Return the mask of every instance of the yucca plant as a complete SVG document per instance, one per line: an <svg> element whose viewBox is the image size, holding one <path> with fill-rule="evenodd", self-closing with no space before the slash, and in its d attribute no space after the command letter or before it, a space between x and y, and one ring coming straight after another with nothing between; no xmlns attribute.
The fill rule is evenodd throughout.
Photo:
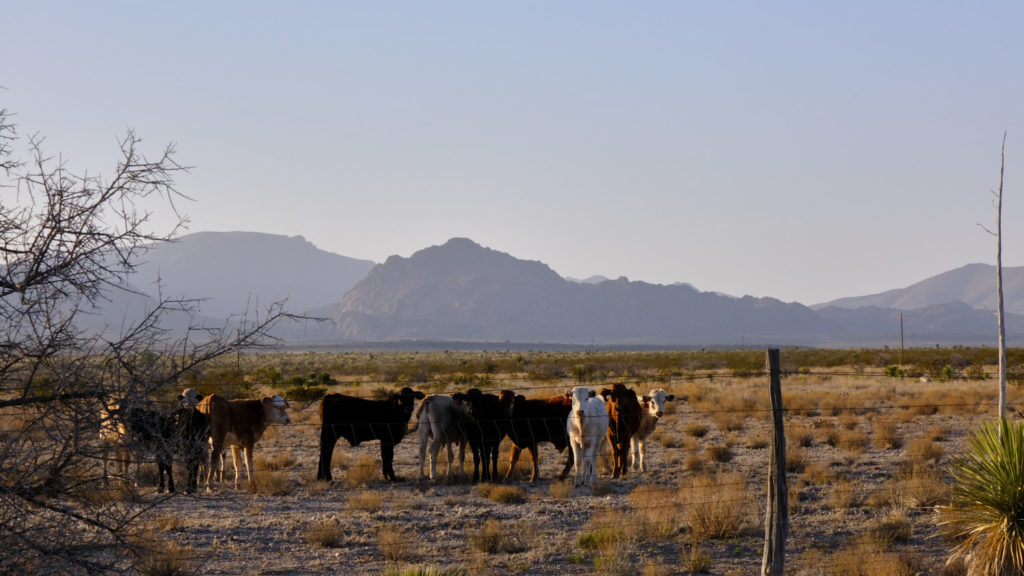
<svg viewBox="0 0 1024 576"><path fill-rule="evenodd" d="M937 507L938 523L945 533L957 543L950 554L949 563L965 561L969 576L1024 575L1024 423L1001 421L982 424L971 440L967 450L953 461L950 471L954 479L951 505Z"/></svg>

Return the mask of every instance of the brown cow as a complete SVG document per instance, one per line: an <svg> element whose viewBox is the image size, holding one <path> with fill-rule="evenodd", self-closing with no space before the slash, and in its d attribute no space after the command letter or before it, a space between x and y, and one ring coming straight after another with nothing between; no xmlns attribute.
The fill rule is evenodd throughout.
<svg viewBox="0 0 1024 576"><path fill-rule="evenodd" d="M642 410L635 391L627 389L624 384L614 384L611 389L602 389L600 393L605 400L609 419L607 437L613 452L613 478L617 478L626 474L628 469L628 460L632 436L636 433L640 426Z"/></svg>
<svg viewBox="0 0 1024 576"><path fill-rule="evenodd" d="M226 446L231 445L235 475L234 484L236 491L239 487L239 449L244 450L249 491L254 489L254 479L253 450L269 424L290 424L290 418L286 411L289 406L283 398L277 395L260 399L234 400L230 401L217 395L209 395L198 404L199 411L209 415L210 425L211 448L208 461L206 485L209 492L215 457L220 459L221 475L223 467L222 452Z"/></svg>

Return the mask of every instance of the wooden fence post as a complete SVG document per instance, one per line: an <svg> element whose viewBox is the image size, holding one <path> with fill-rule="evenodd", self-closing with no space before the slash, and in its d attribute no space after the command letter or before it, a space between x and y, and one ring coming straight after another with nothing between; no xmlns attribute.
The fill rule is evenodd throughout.
<svg viewBox="0 0 1024 576"><path fill-rule="evenodd" d="M769 452L768 497L765 526L765 546L761 574L766 575L781 576L784 571L785 541L789 531L788 503L786 472L785 439L783 424L783 411L781 393L780 353L778 349L767 349L767 364L770 381L770 399L772 411L772 441Z"/></svg>

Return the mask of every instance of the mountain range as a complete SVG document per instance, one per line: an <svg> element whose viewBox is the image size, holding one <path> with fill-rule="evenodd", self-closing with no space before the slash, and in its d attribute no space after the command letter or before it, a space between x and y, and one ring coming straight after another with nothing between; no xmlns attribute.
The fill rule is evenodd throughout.
<svg viewBox="0 0 1024 576"><path fill-rule="evenodd" d="M740 297L700 291L688 284L661 285L618 278L564 279L542 262L522 260L461 237L423 249L406 258L394 256L379 264L322 251L304 238L245 232L202 232L182 236L174 242L151 246L129 281L135 291L149 297L113 298L104 313L108 325L124 322L161 296L203 298L202 313L212 322L222 322L285 297L288 311L331 319L311 327L283 328L279 336L292 345L351 346L372 343L417 342L568 345L583 346L817 346L824 347L900 345L901 322L907 345L995 344L994 266L973 263L902 288L871 295L844 298L812 306L770 298ZM1020 340L1024 325L1024 267L1004 268L1008 338Z"/></svg>

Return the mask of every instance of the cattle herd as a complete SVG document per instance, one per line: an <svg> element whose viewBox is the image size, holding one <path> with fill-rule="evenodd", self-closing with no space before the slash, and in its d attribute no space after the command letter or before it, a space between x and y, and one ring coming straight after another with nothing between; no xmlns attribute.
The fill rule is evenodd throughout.
<svg viewBox="0 0 1024 576"><path fill-rule="evenodd" d="M437 479L437 461L442 446L446 450L449 480L454 473L454 445L459 448L459 469L465 474L465 452L468 445L473 458L472 482L509 480L523 449L529 453L532 465L531 484L539 479L538 444L550 442L559 453L569 449L565 464L558 478L564 480L575 467L575 484L591 483L597 476L597 459L603 442L608 441L613 457L613 478L620 478L631 468L638 472L646 472L646 442L674 396L659 388L641 396L621 383L598 392L582 386L549 398L529 399L506 389L494 395L475 389L449 395L429 394L406 387L379 400L327 393L320 404L320 436L317 480L332 481L331 462L337 441L343 437L352 447L368 441L379 441L383 476L390 481L398 481L393 465L395 447L407 433L419 433L419 479L425 478L424 467L429 448L429 478ZM256 486L252 451L270 424L289 424L288 404L280 395L248 400L229 400L215 394L204 397L190 387L177 397L181 406L169 412L126 406L123 402L108 401L99 437L108 449L119 451L120 476L127 479L129 455L123 451L129 444L143 448L159 464L159 491L163 491L167 474L167 490L174 492L172 465L175 456L181 457L187 468L186 494L198 490L201 478L210 492L212 480L224 480L224 450L231 448L235 473L234 486L239 489L240 454L244 455L249 490ZM498 453L500 444L507 436L512 445L507 472L499 478ZM104 479L109 477L105 458Z"/></svg>

